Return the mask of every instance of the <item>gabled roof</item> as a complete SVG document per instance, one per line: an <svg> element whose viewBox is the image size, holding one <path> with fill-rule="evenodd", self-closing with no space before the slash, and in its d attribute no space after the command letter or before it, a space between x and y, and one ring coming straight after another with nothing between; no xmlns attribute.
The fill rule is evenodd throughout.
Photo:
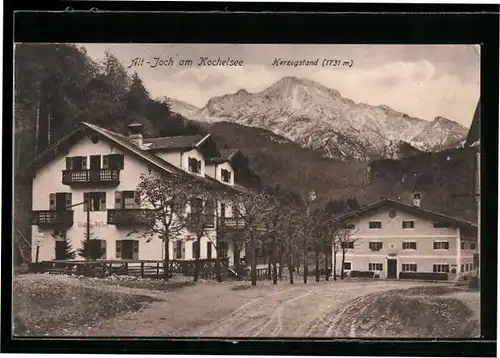
<svg viewBox="0 0 500 358"><path fill-rule="evenodd" d="M22 171L24 173L28 169L36 170L57 155L63 150L71 145L74 140L82 137L90 132L96 133L109 140L121 149L133 155L139 159L160 170L160 171L176 175L180 175L197 181L219 185L230 190L241 191L237 188L226 185L216 180L209 177L201 177L182 170L152 153L139 147L126 136L86 122L81 122L83 123L44 151ZM198 143L206 137L200 136Z"/></svg>
<svg viewBox="0 0 500 358"><path fill-rule="evenodd" d="M242 152L238 149L222 149L224 150L220 150L220 155L219 157L215 157L208 159L207 163L212 163L212 164L216 163L218 164L226 162L231 162L234 157L239 153L241 153Z"/></svg>
<svg viewBox="0 0 500 358"><path fill-rule="evenodd" d="M407 204L400 201L385 198L381 200L345 214L338 217L333 220L335 222L342 222L351 219L363 216L369 212L385 206L396 208L410 212L416 215L440 222L447 223L457 227L462 227L472 229L477 229L477 225L473 223L457 218L452 217L439 213L421 208L422 207Z"/></svg>
<svg viewBox="0 0 500 358"><path fill-rule="evenodd" d="M147 150L158 150L162 149L169 150L176 150L193 149L206 136L200 135L189 135L187 136L158 137L154 138L144 138L143 143Z"/></svg>

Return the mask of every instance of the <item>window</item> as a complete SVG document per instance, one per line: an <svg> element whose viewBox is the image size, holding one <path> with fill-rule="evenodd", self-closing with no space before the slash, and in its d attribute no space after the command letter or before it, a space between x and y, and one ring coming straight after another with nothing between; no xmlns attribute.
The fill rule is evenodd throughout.
<svg viewBox="0 0 500 358"><path fill-rule="evenodd" d="M445 241L437 241L433 243L433 246L434 250L448 250L449 248L449 242Z"/></svg>
<svg viewBox="0 0 500 358"><path fill-rule="evenodd" d="M211 259L212 257L212 243L213 242L209 241L207 243L207 259Z"/></svg>
<svg viewBox="0 0 500 358"><path fill-rule="evenodd" d="M403 242L402 245L403 250L415 250L417 249L417 245L416 242Z"/></svg>
<svg viewBox="0 0 500 358"><path fill-rule="evenodd" d="M369 224L369 229L381 229L382 227L382 225L381 221L370 221Z"/></svg>
<svg viewBox="0 0 500 358"><path fill-rule="evenodd" d="M74 157L67 157L66 160L66 169L69 170L83 170L87 169L87 157L81 156L76 156Z"/></svg>
<svg viewBox="0 0 500 358"><path fill-rule="evenodd" d="M222 169L221 171L221 175L222 181L227 182L225 183L230 183L231 179L231 172L225 169Z"/></svg>
<svg viewBox="0 0 500 358"><path fill-rule="evenodd" d="M468 262L466 265L465 263L465 270L467 271L471 270L470 269Z"/></svg>
<svg viewBox="0 0 500 358"><path fill-rule="evenodd" d="M82 256L91 260L96 259L106 259L106 241L104 240L96 239L92 239L92 237L84 247L84 252Z"/></svg>
<svg viewBox="0 0 500 358"><path fill-rule="evenodd" d="M200 174L201 172L201 161L194 158L189 157L188 160L188 170L191 172Z"/></svg>
<svg viewBox="0 0 500 358"><path fill-rule="evenodd" d="M139 240L116 240L116 255L117 259L130 260L139 260Z"/></svg>
<svg viewBox="0 0 500 358"><path fill-rule="evenodd" d="M382 271L383 269L383 264L381 263L369 263L369 271Z"/></svg>
<svg viewBox="0 0 500 358"><path fill-rule="evenodd" d="M49 196L49 210L57 211L70 210L71 210L70 206L72 205L72 193L50 193Z"/></svg>
<svg viewBox="0 0 500 358"><path fill-rule="evenodd" d="M344 227L345 229L352 230L356 227L355 226L354 224L346 224Z"/></svg>
<svg viewBox="0 0 500 358"><path fill-rule="evenodd" d="M221 218L225 218L226 216L226 208L225 203L221 203L220 206L220 214Z"/></svg>
<svg viewBox="0 0 500 358"><path fill-rule="evenodd" d="M405 263L403 263L402 266L402 271L405 272L417 272L417 265L412 263L411 264Z"/></svg>
<svg viewBox="0 0 500 358"><path fill-rule="evenodd" d="M450 226L450 225L445 223L441 223L437 222L439 223L433 223L433 227L436 228L449 228Z"/></svg>
<svg viewBox="0 0 500 358"><path fill-rule="evenodd" d="M414 227L415 222L410 220L406 221L403 221L402 224L402 228L405 229L413 229Z"/></svg>
<svg viewBox="0 0 500 358"><path fill-rule="evenodd" d="M433 267L433 272L443 272L448 273L449 271L449 265L447 264L434 264Z"/></svg>
<svg viewBox="0 0 500 358"><path fill-rule="evenodd" d="M192 258L195 259L200 257L198 253L197 254L198 250L198 243L197 241L193 241L192 246Z"/></svg>
<svg viewBox="0 0 500 358"><path fill-rule="evenodd" d="M468 246L466 242L462 241L461 242L461 250L466 250L467 245Z"/></svg>
<svg viewBox="0 0 500 358"><path fill-rule="evenodd" d="M132 191L116 191L115 194L115 208L118 209L127 209L140 208L140 196L138 192Z"/></svg>
<svg viewBox="0 0 500 358"><path fill-rule="evenodd" d="M212 227L214 226L215 216L215 202L212 200L207 200L204 205L203 211L204 211L205 216L204 221L205 219L205 225L208 227Z"/></svg>
<svg viewBox="0 0 500 358"><path fill-rule="evenodd" d="M344 267L343 265L344 270L352 270L352 266L351 262L344 262Z"/></svg>
<svg viewBox="0 0 500 358"><path fill-rule="evenodd" d="M124 169L124 156L121 154L111 154L109 155L104 155L103 157L103 161L102 165L103 169Z"/></svg>
<svg viewBox="0 0 500 358"><path fill-rule="evenodd" d="M86 192L88 193L84 193L84 211L88 211L90 207L90 211L106 211L106 193L104 192Z"/></svg>
<svg viewBox="0 0 500 358"><path fill-rule="evenodd" d="M369 242L369 249L373 251L378 251L382 249L383 247L383 243L379 241L371 242L373 241Z"/></svg>
<svg viewBox="0 0 500 358"><path fill-rule="evenodd" d="M185 257L185 242L181 240L178 240L174 242L173 249L173 255L174 259L184 259Z"/></svg>
<svg viewBox="0 0 500 358"><path fill-rule="evenodd" d="M461 267L460 272L465 272L464 269L464 264L461 264Z"/></svg>
<svg viewBox="0 0 500 358"><path fill-rule="evenodd" d="M201 214L203 210L203 203L202 199L198 198L191 198L190 201L191 214Z"/></svg>
<svg viewBox="0 0 500 358"><path fill-rule="evenodd" d="M220 258L224 258L228 257L228 243L223 241L220 241L218 244L218 250L219 256Z"/></svg>
<svg viewBox="0 0 500 358"><path fill-rule="evenodd" d="M354 242L352 241L348 241L346 242L342 242L341 244L341 248L346 249L354 249Z"/></svg>
<svg viewBox="0 0 500 358"><path fill-rule="evenodd" d="M475 250L476 248L476 244L472 242L470 243L469 244L469 249L471 250Z"/></svg>

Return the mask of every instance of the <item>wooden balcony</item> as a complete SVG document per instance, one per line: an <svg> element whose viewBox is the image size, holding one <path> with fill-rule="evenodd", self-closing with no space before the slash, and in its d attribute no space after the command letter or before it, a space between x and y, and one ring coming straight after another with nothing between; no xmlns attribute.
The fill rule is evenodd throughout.
<svg viewBox="0 0 500 358"><path fill-rule="evenodd" d="M31 211L31 225L48 226L52 226L71 227L73 224L73 211L71 210L60 211L52 210L42 210L38 211Z"/></svg>
<svg viewBox="0 0 500 358"><path fill-rule="evenodd" d="M219 218L219 227L225 229L232 229L236 230L245 228L245 223L243 218L231 217L227 217L223 218Z"/></svg>
<svg viewBox="0 0 500 358"><path fill-rule="evenodd" d="M85 184L103 184L118 185L120 182L120 170L116 169L87 169L83 170L62 170L62 182L64 185Z"/></svg>
<svg viewBox="0 0 500 358"><path fill-rule="evenodd" d="M187 217L187 227L189 231L195 231L202 227L205 228L211 228L215 227L215 216L210 214L197 214L189 213Z"/></svg>
<svg viewBox="0 0 500 358"><path fill-rule="evenodd" d="M138 225L151 225L154 219L147 213L152 210L149 209L131 208L125 209L107 209L107 223L113 225L129 226Z"/></svg>

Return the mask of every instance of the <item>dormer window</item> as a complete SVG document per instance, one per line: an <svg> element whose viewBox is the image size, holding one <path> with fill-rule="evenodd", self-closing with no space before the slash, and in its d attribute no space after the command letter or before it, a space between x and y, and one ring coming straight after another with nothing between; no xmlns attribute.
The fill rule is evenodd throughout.
<svg viewBox="0 0 500 358"><path fill-rule="evenodd" d="M196 160L198 159L189 157L188 160L188 170L191 172L199 174L201 173L201 160Z"/></svg>
<svg viewBox="0 0 500 358"><path fill-rule="evenodd" d="M231 179L231 172L225 169L222 169L221 172L221 177L223 182L230 183Z"/></svg>

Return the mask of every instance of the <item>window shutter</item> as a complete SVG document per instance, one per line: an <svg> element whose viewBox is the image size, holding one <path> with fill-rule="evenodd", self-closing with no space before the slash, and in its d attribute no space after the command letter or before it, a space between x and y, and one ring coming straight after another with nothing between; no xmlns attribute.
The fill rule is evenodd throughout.
<svg viewBox="0 0 500 358"><path fill-rule="evenodd" d="M192 258L195 259L196 257L196 248L197 244L196 246L197 242L195 241L193 241L192 246Z"/></svg>
<svg viewBox="0 0 500 358"><path fill-rule="evenodd" d="M118 169L124 169L124 156L122 155L118 155Z"/></svg>
<svg viewBox="0 0 500 358"><path fill-rule="evenodd" d="M201 172L201 161L197 161L197 170L200 174Z"/></svg>
<svg viewBox="0 0 500 358"><path fill-rule="evenodd" d="M82 158L82 169L87 169L87 158L88 157L84 156L80 158Z"/></svg>
<svg viewBox="0 0 500 358"><path fill-rule="evenodd" d="M84 202L83 207L85 212L88 211L89 205L89 197L88 193L84 193Z"/></svg>
<svg viewBox="0 0 500 358"><path fill-rule="evenodd" d="M211 241L208 241L207 244L207 259L211 259L212 257L212 245Z"/></svg>
<svg viewBox="0 0 500 358"><path fill-rule="evenodd" d="M223 218L225 218L226 210L225 211L226 207L225 209L225 203L221 203L220 206L220 211L221 209L220 216Z"/></svg>
<svg viewBox="0 0 500 358"><path fill-rule="evenodd" d="M121 248L122 246L122 242L121 240L117 240L116 243L116 257L117 259L121 259L122 257L122 252Z"/></svg>
<svg viewBox="0 0 500 358"><path fill-rule="evenodd" d="M184 259L185 259L185 243L183 240L181 243L181 258Z"/></svg>
<svg viewBox="0 0 500 358"><path fill-rule="evenodd" d="M109 155L103 155L103 169L108 169L109 167Z"/></svg>
<svg viewBox="0 0 500 358"><path fill-rule="evenodd" d="M66 198L65 202L66 208L64 209L69 210L70 210L70 206L72 205L72 193L65 193L65 198Z"/></svg>
<svg viewBox="0 0 500 358"><path fill-rule="evenodd" d="M104 192L102 192L100 197L100 201L99 206L100 211L106 211L106 193Z"/></svg>
<svg viewBox="0 0 500 358"><path fill-rule="evenodd" d="M177 257L177 241L173 241L172 244L173 242L173 259L176 259Z"/></svg>
<svg viewBox="0 0 500 358"><path fill-rule="evenodd" d="M50 193L49 198L49 210L56 210L56 193Z"/></svg>
<svg viewBox="0 0 500 358"><path fill-rule="evenodd" d="M141 200L140 192L136 191L134 193L134 200L137 207L138 208L140 208Z"/></svg>
<svg viewBox="0 0 500 358"><path fill-rule="evenodd" d="M139 241L135 240L134 242L133 240L133 260L138 260L139 258Z"/></svg>
<svg viewBox="0 0 500 358"><path fill-rule="evenodd" d="M115 209L121 209L123 208L122 193L121 191L115 191Z"/></svg>
<svg viewBox="0 0 500 358"><path fill-rule="evenodd" d="M72 157L66 157L66 169L69 170L73 169L73 162Z"/></svg>
<svg viewBox="0 0 500 358"><path fill-rule="evenodd" d="M101 259L106 259L106 242L105 240L101 240Z"/></svg>

